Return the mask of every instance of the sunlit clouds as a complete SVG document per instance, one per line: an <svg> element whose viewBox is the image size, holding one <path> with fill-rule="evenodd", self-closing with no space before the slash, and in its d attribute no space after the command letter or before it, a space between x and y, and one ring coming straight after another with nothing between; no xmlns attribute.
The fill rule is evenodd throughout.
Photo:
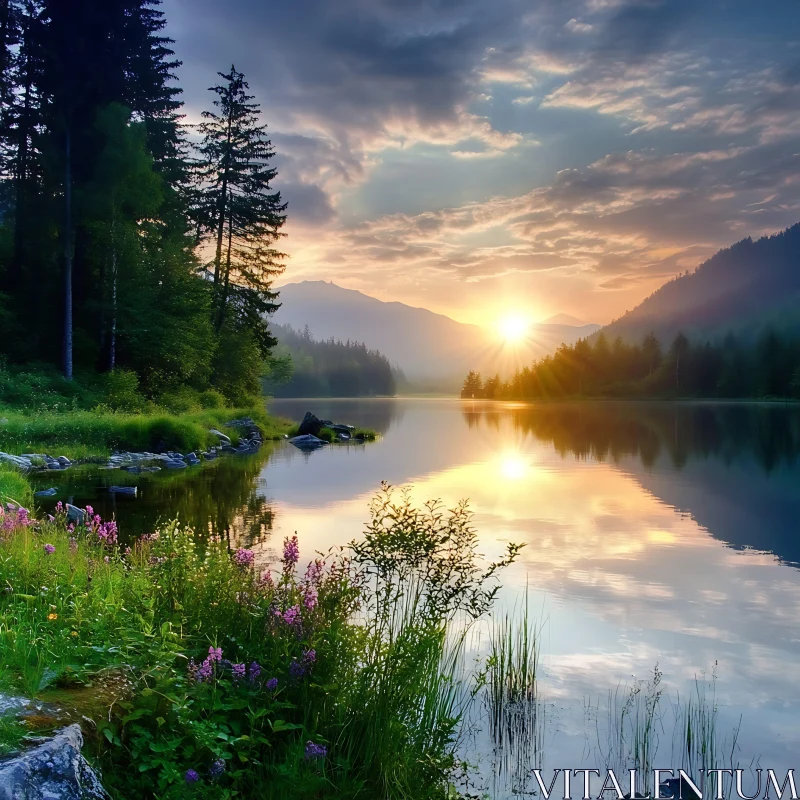
<svg viewBox="0 0 800 800"><path fill-rule="evenodd" d="M279 184L289 205L287 281L324 278L387 300L400 300L491 327L499 308L514 301L532 314L570 313L593 322L605 322L629 309L660 284L745 236L773 232L798 221L800 65L800 9L791 0L772 0L768 12L746 1L697 3L674 0L556 0L440 3L348 0L334 5L310 0L270 9L251 0L234 0L223 7L210 1L166 0L176 40L190 120L194 118L215 70L235 61L262 102L278 156Z"/></svg>

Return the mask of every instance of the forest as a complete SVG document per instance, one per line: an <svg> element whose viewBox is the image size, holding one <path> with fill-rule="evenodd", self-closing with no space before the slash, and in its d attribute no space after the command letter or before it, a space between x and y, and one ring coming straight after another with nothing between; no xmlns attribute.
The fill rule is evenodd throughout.
<svg viewBox="0 0 800 800"><path fill-rule="evenodd" d="M375 350L369 350L364 343L331 339L315 340L307 325L303 331L296 331L290 326L274 324L272 330L279 343L269 360L264 385L266 393L279 397L343 397L392 396L397 392L395 374L386 356Z"/></svg>
<svg viewBox="0 0 800 800"><path fill-rule="evenodd" d="M0 372L9 385L20 370L45 375L67 395L75 384L103 388L106 377L117 386L121 380L135 395L151 402L178 392L216 391L228 403L248 403L259 394L263 365L275 343L266 320L278 304L271 282L284 270L284 258L278 247L287 207L274 188L273 150L255 100L242 73L224 64L199 124L190 127L184 119L176 71L178 66L157 0L4 0L0 6Z"/></svg>
<svg viewBox="0 0 800 800"><path fill-rule="evenodd" d="M646 335L640 344L628 344L619 336L610 344L602 331L593 342L583 339L570 346L562 345L555 353L519 370L506 382L497 376L484 379L477 371L470 371L464 382L461 398L512 399L541 399L578 397L663 398L800 398L800 341L767 328L754 343L729 334L719 343L693 343L680 332L666 350L653 333Z"/></svg>

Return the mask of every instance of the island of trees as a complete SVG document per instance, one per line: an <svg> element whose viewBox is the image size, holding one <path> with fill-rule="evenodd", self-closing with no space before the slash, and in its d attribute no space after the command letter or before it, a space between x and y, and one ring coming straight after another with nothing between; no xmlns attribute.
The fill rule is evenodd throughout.
<svg viewBox="0 0 800 800"><path fill-rule="evenodd" d="M658 398L800 398L800 341L768 329L754 342L729 334L720 342L693 343L680 332L666 349L651 332L638 344L629 344L617 336L611 344L602 331L593 342L583 339L570 346L562 345L555 353L519 370L507 382L496 376L484 379L477 371L470 371L464 382L461 398L512 399L539 399L581 397Z"/></svg>

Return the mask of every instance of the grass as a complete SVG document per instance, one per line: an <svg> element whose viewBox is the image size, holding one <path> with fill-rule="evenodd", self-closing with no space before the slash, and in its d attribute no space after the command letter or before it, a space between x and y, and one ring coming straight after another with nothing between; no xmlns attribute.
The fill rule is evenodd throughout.
<svg viewBox="0 0 800 800"><path fill-rule="evenodd" d="M51 412L33 415L0 409L0 450L13 453L48 451L53 454L76 458L107 455L113 450L141 451L154 449L158 446L185 451L203 449L218 442L218 438L208 432L211 427L220 429L230 420L246 416L253 418L263 430L266 438L280 439L289 428L289 423L269 416L261 409L246 408L242 409L210 409L178 415L161 412L141 414L83 411ZM234 442L238 441L238 432L230 427L224 431Z"/></svg>
<svg viewBox="0 0 800 800"><path fill-rule="evenodd" d="M32 499L32 490L29 483L23 474L12 468L0 464L0 503L5 503L12 502L23 505L28 505Z"/></svg>
<svg viewBox="0 0 800 800"><path fill-rule="evenodd" d="M124 552L115 543L115 527L97 519L71 532L62 513L52 521L34 521L19 512L0 519L0 670L5 688L68 709L72 719L86 719L87 747L114 798L407 798L441 800L452 797L459 724L468 694L458 682L464 635L452 632L456 614L480 617L493 603L495 574L511 557L487 568L479 567L466 506L447 513L435 504L416 510L405 496L398 504L387 486L372 508L365 540L298 571L297 539L285 541L283 560L270 571L256 566L251 550L230 550L226 541L199 538L173 521ZM59 727L65 720L44 714L35 722L38 729ZM12 748L15 732L0 732L0 743Z"/></svg>

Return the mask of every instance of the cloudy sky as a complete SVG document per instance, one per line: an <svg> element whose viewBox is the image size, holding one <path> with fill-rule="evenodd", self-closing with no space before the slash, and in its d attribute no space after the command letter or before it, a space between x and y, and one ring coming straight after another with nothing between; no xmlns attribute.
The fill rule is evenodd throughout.
<svg viewBox="0 0 800 800"><path fill-rule="evenodd" d="M208 104L216 72L236 63L262 106L276 152L280 188L290 205L285 248L291 256L284 281L326 279L380 298L424 306L467 322L490 323L509 309L540 319L562 311L601 324L621 314L670 278L740 238L774 232L800 220L800 0L285 0L165 0L164 7L182 64L180 76L190 121Z"/></svg>

